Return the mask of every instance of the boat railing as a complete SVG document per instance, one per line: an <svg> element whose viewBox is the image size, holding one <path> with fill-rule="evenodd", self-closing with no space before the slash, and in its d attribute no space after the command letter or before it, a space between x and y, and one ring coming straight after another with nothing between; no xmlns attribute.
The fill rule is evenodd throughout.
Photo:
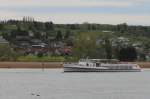
<svg viewBox="0 0 150 99"><path fill-rule="evenodd" d="M79 64L76 62L64 62L64 64Z"/></svg>

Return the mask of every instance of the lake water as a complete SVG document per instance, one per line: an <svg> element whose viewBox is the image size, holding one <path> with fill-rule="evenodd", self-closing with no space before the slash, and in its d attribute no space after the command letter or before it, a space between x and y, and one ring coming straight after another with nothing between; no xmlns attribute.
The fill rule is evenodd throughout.
<svg viewBox="0 0 150 99"><path fill-rule="evenodd" d="M84 73L63 73L63 69L45 69L43 72L42 69L0 69L0 99L149 99L150 97L150 70L146 69L141 72L110 72Z"/></svg>

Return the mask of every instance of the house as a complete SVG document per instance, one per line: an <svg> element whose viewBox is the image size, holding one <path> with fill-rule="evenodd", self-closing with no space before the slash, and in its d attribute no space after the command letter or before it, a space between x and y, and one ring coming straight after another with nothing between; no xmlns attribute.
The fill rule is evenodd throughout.
<svg viewBox="0 0 150 99"><path fill-rule="evenodd" d="M71 46L67 46L63 48L63 54L66 55L72 55L73 51L72 53L72 47Z"/></svg>
<svg viewBox="0 0 150 99"><path fill-rule="evenodd" d="M10 43L1 36L0 37L0 44L8 44Z"/></svg>
<svg viewBox="0 0 150 99"><path fill-rule="evenodd" d="M130 43L130 42L129 38L121 37L116 38L112 39L112 46L114 47L118 46L119 47L126 47L131 44Z"/></svg>

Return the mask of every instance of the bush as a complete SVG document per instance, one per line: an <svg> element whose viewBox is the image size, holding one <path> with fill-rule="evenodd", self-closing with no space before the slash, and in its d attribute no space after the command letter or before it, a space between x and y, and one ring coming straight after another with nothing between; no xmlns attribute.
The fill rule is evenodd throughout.
<svg viewBox="0 0 150 99"><path fill-rule="evenodd" d="M43 57L43 53L41 52L40 51L37 55L37 57L40 57L38 58Z"/></svg>
<svg viewBox="0 0 150 99"><path fill-rule="evenodd" d="M137 53L135 48L133 47L129 47L125 48L122 48L119 52L119 60L122 61L135 61L137 58Z"/></svg>
<svg viewBox="0 0 150 99"><path fill-rule="evenodd" d="M65 58L61 56L44 56L40 57L33 55L30 55L26 56L22 56L18 57L17 61L28 62L64 62L65 60Z"/></svg>
<svg viewBox="0 0 150 99"><path fill-rule="evenodd" d="M67 57L63 56L45 56L39 57L35 55L29 55L27 56L22 56L18 57L17 61L26 62L75 62L79 60L77 57L71 57L65 56Z"/></svg>
<svg viewBox="0 0 150 99"><path fill-rule="evenodd" d="M11 49L11 47L7 44L0 44L0 61L16 61L16 60L18 56L18 54Z"/></svg>

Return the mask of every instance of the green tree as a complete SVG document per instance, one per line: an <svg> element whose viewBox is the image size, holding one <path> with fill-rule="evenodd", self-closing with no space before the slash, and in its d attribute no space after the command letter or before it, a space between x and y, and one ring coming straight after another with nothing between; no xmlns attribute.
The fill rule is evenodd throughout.
<svg viewBox="0 0 150 99"><path fill-rule="evenodd" d="M34 24L34 28L37 29L34 31L40 31L38 30L42 31L45 30L45 24L41 22L34 21L33 24Z"/></svg>
<svg viewBox="0 0 150 99"><path fill-rule="evenodd" d="M112 45L109 39L105 39L105 45L104 45L106 53L106 57L107 59L111 59L112 57Z"/></svg>
<svg viewBox="0 0 150 99"><path fill-rule="evenodd" d="M4 27L3 24L0 24L0 29L1 31Z"/></svg>
<svg viewBox="0 0 150 99"><path fill-rule="evenodd" d="M75 39L73 51L74 55L75 56L79 58L87 58L85 57L94 58L104 58L105 54L105 50L103 49L101 45L97 45L96 43L96 39L99 34L99 33L92 32L89 32L85 33L79 33L76 37L76 41Z"/></svg>
<svg viewBox="0 0 150 99"><path fill-rule="evenodd" d="M53 22L46 22L45 25L45 29L48 30L54 30L54 27Z"/></svg>
<svg viewBox="0 0 150 99"><path fill-rule="evenodd" d="M63 36L62 37L62 33L59 29L59 31L57 31L56 40L61 41Z"/></svg>
<svg viewBox="0 0 150 99"><path fill-rule="evenodd" d="M126 48L121 48L119 52L119 60L124 61L135 61L137 58L137 53L135 48L131 46Z"/></svg>
<svg viewBox="0 0 150 99"><path fill-rule="evenodd" d="M0 53L1 51L0 56L0 61L12 61L16 60L18 55L16 54L18 53L14 52L8 44L0 44Z"/></svg>
<svg viewBox="0 0 150 99"><path fill-rule="evenodd" d="M105 58L110 59L112 59L113 54L112 47L112 39L114 38L114 34L113 36L112 32L108 32L103 34L102 34L100 38L102 39L102 47L104 47L106 55Z"/></svg>
<svg viewBox="0 0 150 99"><path fill-rule="evenodd" d="M65 34L64 39L68 39L69 38L71 33L70 32L68 29Z"/></svg>
<svg viewBox="0 0 150 99"><path fill-rule="evenodd" d="M9 33L2 33L3 38L7 40L10 40L11 38Z"/></svg>
<svg viewBox="0 0 150 99"><path fill-rule="evenodd" d="M120 33L124 33L127 32L128 28L128 25L126 23L122 23L122 24L117 25L117 29Z"/></svg>

